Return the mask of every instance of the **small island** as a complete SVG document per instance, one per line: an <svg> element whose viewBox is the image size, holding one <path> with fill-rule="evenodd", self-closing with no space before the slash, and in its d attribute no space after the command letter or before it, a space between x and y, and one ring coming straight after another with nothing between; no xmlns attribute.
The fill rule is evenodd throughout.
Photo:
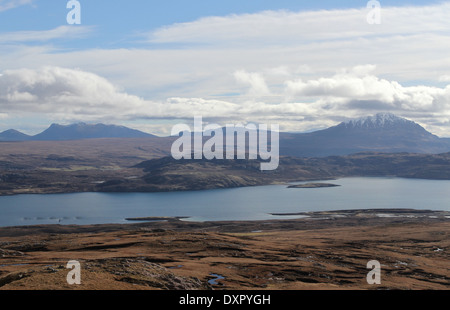
<svg viewBox="0 0 450 310"><path fill-rule="evenodd" d="M341 185L332 184L328 183L305 183L307 184L303 184L291 185L287 187L290 188L316 188L333 187L337 187Z"/></svg>
<svg viewBox="0 0 450 310"><path fill-rule="evenodd" d="M190 218L188 217L182 216L178 216L176 217L147 217L131 218L127 218L124 220L131 221L152 222L153 221L178 221L180 220Z"/></svg>

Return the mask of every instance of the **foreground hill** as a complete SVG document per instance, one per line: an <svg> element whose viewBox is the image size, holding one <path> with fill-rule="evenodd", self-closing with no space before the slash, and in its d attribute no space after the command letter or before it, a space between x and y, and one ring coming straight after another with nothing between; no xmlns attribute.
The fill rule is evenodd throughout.
<svg viewBox="0 0 450 310"><path fill-rule="evenodd" d="M169 157L146 161L134 167L141 168L145 174L142 179L151 187L156 189L183 190L192 190L249 186L271 184L282 182L317 180L326 180L344 177L369 176L390 176L412 178L450 180L450 153L435 155L401 153L397 154L367 153L360 153L346 156L334 156L322 158L301 158L285 157L281 158L279 167L276 171L261 172L259 169L261 161L235 160L183 160L177 161ZM108 190L121 190L117 184Z"/></svg>
<svg viewBox="0 0 450 310"><path fill-rule="evenodd" d="M308 218L267 221L187 222L172 220L123 225L116 224L83 226L51 225L0 228L1 243L0 254L0 290L52 290L86 290L216 290L220 291L247 290L280 290L284 294L289 290L332 290L337 289L362 290L447 290L450 279L450 258L446 251L450 245L450 222L447 212L404 210L354 210L308 213ZM81 284L75 287L67 284L67 263L75 254L82 267ZM368 261L376 258L382 265L382 280L380 285L369 285L365 279L370 270L366 268ZM291 296L294 304L299 293ZM176 298L173 302L175 307L180 302ZM380 217L379 212L391 215ZM167 303L167 298L163 297L161 301Z"/></svg>

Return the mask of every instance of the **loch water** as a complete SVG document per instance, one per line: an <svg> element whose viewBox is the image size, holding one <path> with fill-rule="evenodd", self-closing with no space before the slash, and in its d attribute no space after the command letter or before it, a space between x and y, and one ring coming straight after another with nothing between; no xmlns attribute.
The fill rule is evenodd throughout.
<svg viewBox="0 0 450 310"><path fill-rule="evenodd" d="M450 181L394 178L347 178L321 182L341 185L337 187L315 188L289 188L285 185L278 185L212 190L181 192L147 193L83 193L4 196L0 198L0 227L45 224L74 224L78 225L116 223L131 223L125 218L158 217L170 217L174 216L185 217L186 221L258 220L302 217L300 216L275 216L270 213L294 213L316 211L362 209L379 209L400 208L450 211Z"/></svg>

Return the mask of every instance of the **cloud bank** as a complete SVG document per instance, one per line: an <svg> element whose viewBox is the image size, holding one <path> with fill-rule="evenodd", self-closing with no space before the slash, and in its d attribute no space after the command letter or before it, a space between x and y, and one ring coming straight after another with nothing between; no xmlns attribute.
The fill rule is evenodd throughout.
<svg viewBox="0 0 450 310"><path fill-rule="evenodd" d="M58 39L70 39L79 38L85 36L92 31L92 27L86 26L73 27L67 26L60 26L51 30L35 31L20 31L5 33L0 33L0 43L10 43L39 42L43 42Z"/></svg>
<svg viewBox="0 0 450 310"><path fill-rule="evenodd" d="M370 10L366 8L337 10L327 10L298 12L284 11L267 11L251 14L205 17L195 21L170 25L156 30L148 34L148 40L153 43L191 43L225 47L240 46L296 45L300 42L306 43L332 41L332 40L347 41L359 38L367 38L389 36L405 36L435 33L449 33L450 20L448 18L450 3L443 3L438 5L399 7L382 7L382 21L380 25L370 25L367 21L367 16Z"/></svg>
<svg viewBox="0 0 450 310"><path fill-rule="evenodd" d="M371 73L375 68L372 64L353 68L332 76L306 80L298 79L284 81L284 87L275 95L280 101L276 103L268 103L260 100L270 91L264 80L264 74L239 71L235 73L236 82L245 84L253 99L236 101L194 98L173 97L163 101L152 101L123 91L105 78L90 72L57 67L46 67L36 70L24 69L4 71L0 78L0 112L7 114L35 113L49 115L55 118L67 120L123 120L190 119L196 116L201 116L207 120L217 120L225 122L255 122L259 121L278 123L286 130L307 130L319 122L323 125L332 125L338 115L349 117L358 117L381 111L387 111L425 121L438 118L443 123L450 121L450 85L443 88L424 86L403 86L397 82L380 78Z"/></svg>

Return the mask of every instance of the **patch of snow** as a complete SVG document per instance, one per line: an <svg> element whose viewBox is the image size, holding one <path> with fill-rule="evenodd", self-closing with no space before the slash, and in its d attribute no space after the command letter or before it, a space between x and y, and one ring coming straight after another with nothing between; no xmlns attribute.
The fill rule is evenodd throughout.
<svg viewBox="0 0 450 310"><path fill-rule="evenodd" d="M404 123L411 122L403 118L397 116L391 113L379 113L374 116L364 117L352 120L345 123L348 127L363 128L384 127L396 123Z"/></svg>

